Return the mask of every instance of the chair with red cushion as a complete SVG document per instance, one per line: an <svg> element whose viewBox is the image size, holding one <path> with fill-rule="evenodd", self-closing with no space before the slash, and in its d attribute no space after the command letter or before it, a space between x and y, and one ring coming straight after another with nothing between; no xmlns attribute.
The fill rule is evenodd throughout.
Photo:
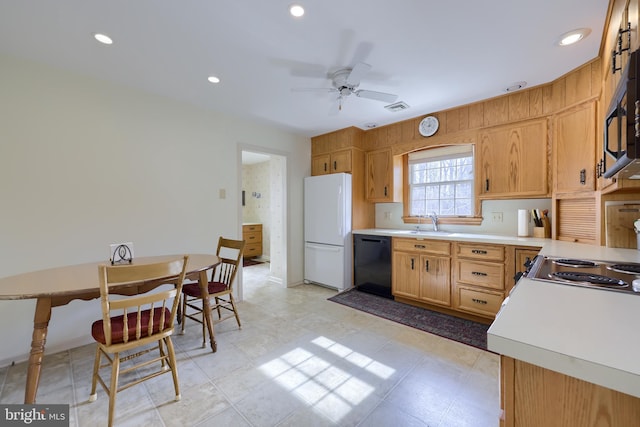
<svg viewBox="0 0 640 427"><path fill-rule="evenodd" d="M208 284L208 290L211 310L217 310L218 318L211 322L215 324L234 316L240 329L241 325L233 294L233 284L238 268L241 264L245 244L245 240L233 240L220 237L218 244L216 255L220 258L221 262L212 273L211 279ZM202 294L198 283L185 283L182 289L181 332L184 333L186 317L202 324L203 344L205 347L206 335L204 313L202 307ZM231 313L222 316L223 309Z"/></svg>
<svg viewBox="0 0 640 427"><path fill-rule="evenodd" d="M91 332L97 344L92 381L92 386L89 401L95 401L97 397L96 388L98 381L109 395L109 405L108 426L113 424L116 393L149 379L168 372L172 372L176 401L180 399L180 393L174 348L170 337L174 331L174 324L189 256L185 256L164 262L139 265L99 265L99 271L102 319L92 323ZM141 295L113 298L110 288L127 283L154 285L172 285L168 290L163 287ZM147 374L148 367L144 372L144 376L119 386L119 376L140 368L152 366L158 362L158 368ZM159 355L152 359L148 357L131 366L121 369L121 362L132 360L149 353L158 348ZM109 385L100 374L100 369L111 365ZM107 361L101 365L103 355Z"/></svg>

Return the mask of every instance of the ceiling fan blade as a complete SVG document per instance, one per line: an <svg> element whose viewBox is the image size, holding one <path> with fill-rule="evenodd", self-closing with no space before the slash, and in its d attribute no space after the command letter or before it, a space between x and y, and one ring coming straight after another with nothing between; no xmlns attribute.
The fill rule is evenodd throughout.
<svg viewBox="0 0 640 427"><path fill-rule="evenodd" d="M291 91L294 92L319 92L328 93L337 92L337 88L292 88Z"/></svg>
<svg viewBox="0 0 640 427"><path fill-rule="evenodd" d="M370 99L391 103L395 102L399 95L385 93L381 92L366 90L358 90L353 92L358 97Z"/></svg>
<svg viewBox="0 0 640 427"><path fill-rule="evenodd" d="M346 80L347 84L354 87L359 85L362 78L368 73L371 68L371 65L362 62L358 62L353 68Z"/></svg>

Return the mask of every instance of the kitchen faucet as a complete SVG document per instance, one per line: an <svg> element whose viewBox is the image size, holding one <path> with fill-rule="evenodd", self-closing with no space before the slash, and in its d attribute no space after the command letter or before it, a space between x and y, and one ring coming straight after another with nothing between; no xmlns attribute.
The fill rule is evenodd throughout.
<svg viewBox="0 0 640 427"><path fill-rule="evenodd" d="M434 231L438 231L438 218L436 213L434 212L433 212L429 215L428 215L431 220L432 220L433 224Z"/></svg>

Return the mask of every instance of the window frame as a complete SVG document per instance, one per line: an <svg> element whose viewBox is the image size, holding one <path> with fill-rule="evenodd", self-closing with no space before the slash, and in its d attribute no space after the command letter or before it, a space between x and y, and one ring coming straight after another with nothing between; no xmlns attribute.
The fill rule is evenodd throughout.
<svg viewBox="0 0 640 427"><path fill-rule="evenodd" d="M457 144L453 143L435 146L425 147L411 151L415 152L455 145L472 145L474 160L474 177L472 209L472 214L468 216L438 216L438 224L444 224L473 225L480 225L482 221L481 210L481 202L479 198L480 190L479 184L480 173L479 175L480 165L479 156L477 152L477 145L473 142L465 142ZM425 218L410 215L410 204L409 153L405 153L403 156L403 215L402 219L405 224L419 224L424 223Z"/></svg>

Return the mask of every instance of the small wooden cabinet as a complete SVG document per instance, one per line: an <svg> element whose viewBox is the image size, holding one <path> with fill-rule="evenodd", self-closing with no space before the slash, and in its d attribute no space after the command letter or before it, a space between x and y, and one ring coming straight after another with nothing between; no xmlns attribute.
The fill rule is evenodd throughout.
<svg viewBox="0 0 640 427"><path fill-rule="evenodd" d="M484 199L517 198L548 196L549 192L548 180L547 129L547 120L534 120L526 122L484 130L479 134L480 146L480 170L476 174L480 180L481 187L479 197Z"/></svg>
<svg viewBox="0 0 640 427"><path fill-rule="evenodd" d="M347 173L352 173L352 149L347 149L325 154L314 155L312 159L312 175L319 175L344 172Z"/></svg>
<svg viewBox="0 0 640 427"><path fill-rule="evenodd" d="M403 169L401 156L393 156L391 149L384 149L366 153L366 197L369 202L402 202L402 192L403 184L402 173Z"/></svg>
<svg viewBox="0 0 640 427"><path fill-rule="evenodd" d="M491 245L476 243L468 243L456 242L455 247L454 274L455 279L453 297L453 305L455 309L481 316L493 318L499 310L505 295L505 247L501 245Z"/></svg>
<svg viewBox="0 0 640 427"><path fill-rule="evenodd" d="M393 238L393 242L392 281L392 291L393 295L433 304L449 307L451 303L450 254L451 243L446 241Z"/></svg>
<svg viewBox="0 0 640 427"><path fill-rule="evenodd" d="M251 258L261 256L263 252L262 247L262 224L243 224L243 239L246 242L244 252L244 258Z"/></svg>

